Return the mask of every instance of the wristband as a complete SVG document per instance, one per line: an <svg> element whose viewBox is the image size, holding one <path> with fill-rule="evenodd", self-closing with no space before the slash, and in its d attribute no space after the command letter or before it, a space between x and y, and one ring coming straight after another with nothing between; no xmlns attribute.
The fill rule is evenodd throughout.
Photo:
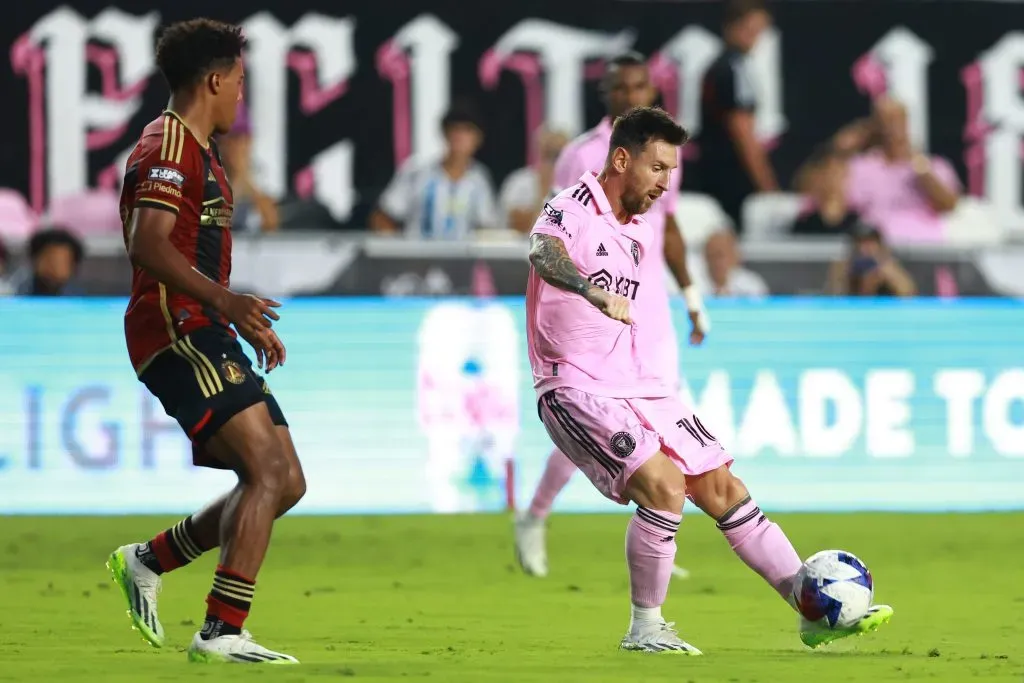
<svg viewBox="0 0 1024 683"><path fill-rule="evenodd" d="M702 333L707 334L710 330L710 322L703 304L703 300L699 290L695 285L691 284L683 289L683 295L688 311L696 314L696 325Z"/></svg>

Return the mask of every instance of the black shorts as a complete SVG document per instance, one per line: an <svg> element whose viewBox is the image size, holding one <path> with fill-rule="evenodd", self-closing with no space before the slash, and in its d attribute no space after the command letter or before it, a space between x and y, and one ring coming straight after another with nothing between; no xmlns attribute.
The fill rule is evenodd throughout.
<svg viewBox="0 0 1024 683"><path fill-rule="evenodd" d="M156 356L140 376L140 380L161 403L167 415L175 419L193 443L194 461L196 465L224 468L224 465L204 456L202 445L235 415L260 402L266 403L274 425L287 426L284 415L264 378L257 374L238 341L223 328L211 326L190 333Z"/></svg>

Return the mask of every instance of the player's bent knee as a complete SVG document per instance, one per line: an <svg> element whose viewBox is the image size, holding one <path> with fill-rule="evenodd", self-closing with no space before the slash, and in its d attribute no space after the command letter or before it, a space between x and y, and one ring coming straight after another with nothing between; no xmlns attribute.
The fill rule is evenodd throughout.
<svg viewBox="0 0 1024 683"><path fill-rule="evenodd" d="M305 495L307 488L306 481L302 470L296 461L289 470L286 483L281 502L279 515L282 515L295 506Z"/></svg>
<svg viewBox="0 0 1024 683"><path fill-rule="evenodd" d="M630 478L625 491L626 497L642 507L669 512L677 512L681 511L685 501L687 490L686 479L677 466L664 454L659 452L638 469Z"/></svg>

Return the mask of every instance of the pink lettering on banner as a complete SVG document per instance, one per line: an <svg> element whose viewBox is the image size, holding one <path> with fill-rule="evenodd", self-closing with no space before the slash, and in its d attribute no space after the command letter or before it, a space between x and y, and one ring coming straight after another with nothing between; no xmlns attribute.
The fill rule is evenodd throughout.
<svg viewBox="0 0 1024 683"><path fill-rule="evenodd" d="M660 94L661 105L676 121L680 120L682 113L678 111L679 95L681 84L681 73L675 61L661 52L657 52L648 60L648 67L651 80ZM693 162L700 158L699 144L690 142L680 149L681 160Z"/></svg>
<svg viewBox="0 0 1024 683"><path fill-rule="evenodd" d="M45 117L44 100L45 96L44 79L45 54L32 42L27 32L15 41L11 49L11 63L15 72L24 75L28 81L30 157L30 195L29 200L34 210L41 213L45 206Z"/></svg>
<svg viewBox="0 0 1024 683"><path fill-rule="evenodd" d="M113 101L124 102L143 94L149 82L148 77L141 79L125 88L121 88L118 84L118 77L119 57L117 51L107 47L91 44L86 47L86 59L99 69L101 76L101 92L104 99ZM111 145L126 134L128 127L128 121L123 124L106 130L89 131L87 135L87 149L91 150L102 149Z"/></svg>
<svg viewBox="0 0 1024 683"><path fill-rule="evenodd" d="M299 103L301 111L307 115L315 114L332 102L345 94L348 86L348 81L344 79L327 88L321 88L317 81L317 59L315 54L299 50L292 50L288 56L288 66L299 76L300 90L300 98Z"/></svg>
<svg viewBox="0 0 1024 683"><path fill-rule="evenodd" d="M541 79L542 69L536 55L527 53L515 53L501 57L495 49L490 49L482 57L479 63L478 74L483 85L490 90L496 88L500 79L500 73L503 68L519 74L524 90L527 147L525 157L529 165L537 162L537 147L535 138L544 121L544 93Z"/></svg>
<svg viewBox="0 0 1024 683"><path fill-rule="evenodd" d="M966 122L963 135L965 144L964 151L964 161L967 172L967 186L969 195L981 197L985 195L986 140L993 127L985 121L983 111L984 87L980 64L972 63L961 70L961 77L966 93Z"/></svg>
<svg viewBox="0 0 1024 683"><path fill-rule="evenodd" d="M411 130L410 66L407 55L392 39L380 46L376 53L376 67L379 74L391 82L393 87L393 130L395 163L396 169L408 158L412 151Z"/></svg>

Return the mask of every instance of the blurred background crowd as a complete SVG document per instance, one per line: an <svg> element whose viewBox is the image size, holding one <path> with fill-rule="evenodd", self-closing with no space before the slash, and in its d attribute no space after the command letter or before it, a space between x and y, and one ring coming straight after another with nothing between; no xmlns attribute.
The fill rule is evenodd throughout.
<svg viewBox="0 0 1024 683"><path fill-rule="evenodd" d="M583 99L579 129L564 126L550 101L530 101L539 81L556 78L543 47L501 46L532 20L534 7L502 12L519 19L480 60L481 80L496 49L507 72L518 69L526 92L526 159L509 158L508 73L501 78L498 101L462 86L465 50L448 48L454 91L441 97L417 91L427 80L415 78L423 46L451 39L439 26L451 17L420 15L407 26L432 27L413 48L401 45L401 31L371 56L351 47L360 69L375 57L379 80L393 80L392 135L350 139L360 149L339 167L315 161L301 169L290 161L309 140L291 127L275 138L274 117L258 116L270 94L260 96L262 56L249 65L252 90L234 128L219 143L235 194L234 228L241 277L283 294L383 294L522 293L525 236L553 187L554 170L564 145L622 107L660 103L690 127L695 137L684 156L676 222L687 241L692 272L706 297L755 297L774 294L881 296L1012 294L1024 287L1016 267L1022 257L1011 248L1024 227L990 201L992 177L966 191L968 164L932 151L921 128L922 94L905 84L914 46L891 23L907 17L906 3L891 3L895 16L869 19L873 39L888 35L853 64L851 84L840 87L832 75L805 92L807 59L832 57L788 34L795 3L724 0L713 3L622 3L615 16L630 16L630 7L658 5L659 16L673 16L684 51L674 53L675 80L664 75L672 50L637 52L636 37L649 29L639 11L631 45L618 40L584 61L582 94L570 89L563 97ZM9 187L0 190L0 292L18 296L123 294L128 280L119 242L123 222L117 208L123 159L93 139L108 132L99 121L69 121L85 130L85 148L54 149L61 139L52 129L65 123L45 82L61 77L48 51L65 49L68 22L85 30L84 101L139 86L147 95L133 100L111 148L131 146L133 132L158 114L163 94L157 77L126 83L127 44L106 40L88 12L38 6L19 10L26 31L14 41L11 99L30 101L29 120L14 122L30 135L7 140L25 148L7 157L28 160L28 168L4 168ZM925 96L936 148L951 155L956 123L971 114L943 110ZM829 114L846 113L839 126L796 129L797 106L816 111L833 87L844 92ZM366 119L388 118L387 106L359 101L329 124L344 133ZM291 57L304 55L323 81L326 61L313 40L298 40L291 31ZM765 131L764 117L780 109L780 91L789 125ZM83 182L57 182L61 165L85 167ZM701 55L686 27L693 22L712 49ZM432 116L418 114L417 102L434 97ZM299 62L288 62L303 91L307 85ZM252 51L266 42L265 29L253 29ZM606 65L616 60L625 66L609 82ZM970 108L971 90L960 94L961 109ZM338 196L358 196L339 211ZM274 145L289 147L283 154L266 154ZM320 280L308 272L317 266L326 269ZM541 84L547 100L560 92ZM267 180L292 174L293 183ZM112 69L121 59L121 84ZM340 80L342 92L357 80ZM159 22L144 24L151 36ZM302 91L299 109L309 110Z"/></svg>

